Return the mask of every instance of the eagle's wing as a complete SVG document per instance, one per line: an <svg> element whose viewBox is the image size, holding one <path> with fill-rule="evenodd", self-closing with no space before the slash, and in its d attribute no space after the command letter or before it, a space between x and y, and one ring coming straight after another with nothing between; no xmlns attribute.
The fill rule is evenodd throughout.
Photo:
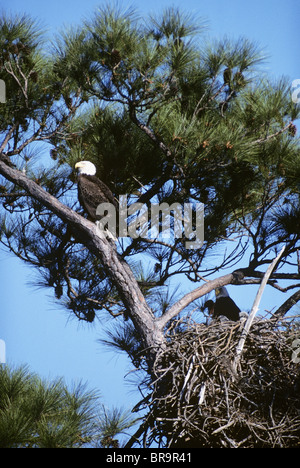
<svg viewBox="0 0 300 468"><path fill-rule="evenodd" d="M221 297L216 299L214 310L214 313L216 317L222 315L226 316L229 320L238 321L239 319L239 314L240 310L233 300L229 297Z"/></svg>
<svg viewBox="0 0 300 468"><path fill-rule="evenodd" d="M118 209L118 205L110 189L99 179L95 176L81 175L78 180L78 195L80 203L93 221L100 219L96 214L97 207L102 203L108 202L114 205L116 209Z"/></svg>
<svg viewBox="0 0 300 468"><path fill-rule="evenodd" d="M117 207L118 209L118 204L112 192L107 185L98 178L99 177L94 176L90 176L90 177L94 177L94 181L97 185L99 188L99 190L104 197L106 202L108 202L114 205L116 209Z"/></svg>

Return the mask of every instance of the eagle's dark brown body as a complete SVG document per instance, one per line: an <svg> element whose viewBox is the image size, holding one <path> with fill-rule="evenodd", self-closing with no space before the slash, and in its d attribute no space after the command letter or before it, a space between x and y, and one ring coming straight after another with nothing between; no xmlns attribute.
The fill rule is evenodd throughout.
<svg viewBox="0 0 300 468"><path fill-rule="evenodd" d="M99 220L101 217L97 216L96 212L97 208L101 203L105 203L109 202L115 206L116 210L118 209L118 205L111 191L97 176L93 175L79 174L78 179L78 195L79 201L82 206L88 215L90 220L93 221Z"/></svg>

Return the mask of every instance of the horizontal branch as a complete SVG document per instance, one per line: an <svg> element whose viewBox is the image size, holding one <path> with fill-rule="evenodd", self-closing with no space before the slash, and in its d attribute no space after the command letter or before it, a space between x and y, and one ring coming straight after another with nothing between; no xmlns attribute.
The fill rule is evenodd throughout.
<svg viewBox="0 0 300 468"><path fill-rule="evenodd" d="M231 273L212 280L206 282L206 283L183 296L183 297L167 310L165 314L155 320L159 326L162 330L170 320L175 317L185 308L192 302L209 293L216 288L224 286L236 282L236 273Z"/></svg>
<svg viewBox="0 0 300 468"><path fill-rule="evenodd" d="M272 272L271 278L275 280L279 279L290 280L300 279L300 274L298 273L288 273L274 272L273 274ZM247 274L247 269L244 269L240 271L243 271L246 276L250 276L256 278L262 278L264 277L264 273L259 271L251 271L251 273Z"/></svg>
<svg viewBox="0 0 300 468"><path fill-rule="evenodd" d="M213 280L204 280L208 282L188 293L167 310L167 312L162 316L156 319L158 325L163 329L169 321L175 317L185 308L194 301L209 293L215 289L229 284L242 285L249 285L260 284L265 277L265 273L257 272L249 271L246 267L232 273L220 277ZM297 285L286 287L288 288L281 288L276 285L276 279L298 279L300 274L273 273L271 270L271 280L268 275L267 284L274 287L282 292L286 292L290 289L297 286ZM249 278L244 278L244 275L252 276ZM298 300L300 300L300 293Z"/></svg>

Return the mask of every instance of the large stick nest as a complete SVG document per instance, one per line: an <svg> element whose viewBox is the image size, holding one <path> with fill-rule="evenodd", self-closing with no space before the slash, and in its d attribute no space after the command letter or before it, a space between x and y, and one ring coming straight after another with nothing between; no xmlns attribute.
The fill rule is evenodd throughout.
<svg viewBox="0 0 300 468"><path fill-rule="evenodd" d="M146 445L156 441L159 445L167 447L239 447L249 448L258 447L300 447L300 365L293 357L293 344L300 334L295 321L291 320L257 319L253 324L247 338L239 364L235 369L233 365L237 346L243 327L243 322L212 322L209 326L202 324L187 324L179 323L168 331L168 347L159 354L155 366L157 380L151 384L151 398L144 441Z"/></svg>

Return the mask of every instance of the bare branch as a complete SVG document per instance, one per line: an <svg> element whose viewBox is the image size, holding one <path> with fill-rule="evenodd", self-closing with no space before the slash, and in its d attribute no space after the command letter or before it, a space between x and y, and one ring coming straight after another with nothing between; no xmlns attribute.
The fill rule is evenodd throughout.
<svg viewBox="0 0 300 468"><path fill-rule="evenodd" d="M190 292L185 295L171 307L164 315L160 317L156 320L159 327L163 329L170 320L175 317L186 307L192 302L201 297L207 294L218 287L224 286L233 282L236 281L236 276L233 272L213 280L211 280L201 286Z"/></svg>
<svg viewBox="0 0 300 468"><path fill-rule="evenodd" d="M272 262L269 266L266 272L262 281L255 299L250 313L248 319L247 319L242 332L241 337L237 346L236 351L236 355L233 364L233 368L235 372L241 356L244 347L245 341L250 329L255 316L258 310L258 307L263 293L266 285L271 274L282 255L285 249L284 245L280 252Z"/></svg>

